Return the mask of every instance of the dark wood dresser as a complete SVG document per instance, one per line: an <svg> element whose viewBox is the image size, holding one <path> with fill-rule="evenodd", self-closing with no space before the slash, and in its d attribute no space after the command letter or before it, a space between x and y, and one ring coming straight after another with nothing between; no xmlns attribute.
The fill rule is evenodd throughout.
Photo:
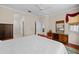
<svg viewBox="0 0 79 59"><path fill-rule="evenodd" d="M40 36L48 38L52 40L53 40L66 44L68 44L68 35L64 34L54 33L50 33L50 35L49 35L37 34Z"/></svg>
<svg viewBox="0 0 79 59"><path fill-rule="evenodd" d="M64 34L54 33L52 33L52 40L55 40L63 43L66 44L68 43L68 35Z"/></svg>
<svg viewBox="0 0 79 59"><path fill-rule="evenodd" d="M0 24L0 40L5 40L14 38L13 37L13 24Z"/></svg>

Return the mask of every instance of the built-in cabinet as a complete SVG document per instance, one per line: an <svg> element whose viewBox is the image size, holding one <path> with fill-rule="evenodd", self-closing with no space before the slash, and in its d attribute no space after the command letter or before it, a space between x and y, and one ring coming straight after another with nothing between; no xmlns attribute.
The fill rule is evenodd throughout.
<svg viewBox="0 0 79 59"><path fill-rule="evenodd" d="M0 24L0 40L5 40L14 38L13 37L13 24Z"/></svg>

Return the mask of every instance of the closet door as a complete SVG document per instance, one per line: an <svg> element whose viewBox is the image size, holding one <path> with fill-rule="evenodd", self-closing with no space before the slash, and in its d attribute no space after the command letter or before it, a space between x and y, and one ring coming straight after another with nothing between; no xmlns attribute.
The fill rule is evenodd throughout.
<svg viewBox="0 0 79 59"><path fill-rule="evenodd" d="M22 37L24 32L23 33L24 28L23 27L23 23L24 17L22 15L16 14L14 16L14 38Z"/></svg>
<svg viewBox="0 0 79 59"><path fill-rule="evenodd" d="M43 32L42 23L42 21L41 23L38 19L36 22L35 28L36 26L36 34L41 34Z"/></svg>

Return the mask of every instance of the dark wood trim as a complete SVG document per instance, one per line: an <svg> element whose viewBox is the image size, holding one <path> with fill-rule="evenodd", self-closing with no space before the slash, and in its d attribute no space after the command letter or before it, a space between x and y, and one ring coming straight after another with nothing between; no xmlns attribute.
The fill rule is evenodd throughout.
<svg viewBox="0 0 79 59"><path fill-rule="evenodd" d="M0 24L3 25L13 25L13 24L1 23Z"/></svg>
<svg viewBox="0 0 79 59"><path fill-rule="evenodd" d="M56 21L56 23L64 23L64 20L59 20L61 21Z"/></svg>
<svg viewBox="0 0 79 59"><path fill-rule="evenodd" d="M50 36L45 35L41 34L38 34L38 36L44 37L52 40L52 37Z"/></svg>
<svg viewBox="0 0 79 59"><path fill-rule="evenodd" d="M79 45L71 44L73 43L67 43L69 44L65 44L68 46L76 49L79 50Z"/></svg>

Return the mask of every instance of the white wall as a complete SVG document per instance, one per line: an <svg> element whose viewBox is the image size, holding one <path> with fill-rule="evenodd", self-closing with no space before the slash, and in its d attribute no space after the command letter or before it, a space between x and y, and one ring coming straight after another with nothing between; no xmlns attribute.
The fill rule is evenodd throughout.
<svg viewBox="0 0 79 59"><path fill-rule="evenodd" d="M68 14L71 13L79 12L79 8L75 7L76 8L70 8L66 10L62 10L59 12L51 15L41 16L41 20L44 22L45 26L45 34L50 30L52 30L52 32L56 32L55 23L56 21L61 20L65 20L67 12ZM73 32L69 32L68 23L65 22L65 34L68 34L69 38L68 37L68 42L74 44L79 45L79 34Z"/></svg>
<svg viewBox="0 0 79 59"><path fill-rule="evenodd" d="M0 23L13 24L14 24L14 15L16 14L20 14L18 15L24 16L24 35L26 36L35 34L35 20L38 20L39 17L31 14L27 12L25 13L14 9L3 6L0 6ZM19 35L19 34L18 33L18 35Z"/></svg>
<svg viewBox="0 0 79 59"><path fill-rule="evenodd" d="M45 36L50 29L50 19L48 15L43 15L45 16L40 16L39 19L43 24L45 29L43 34L45 34Z"/></svg>
<svg viewBox="0 0 79 59"><path fill-rule="evenodd" d="M25 19L23 15L18 14L14 14L13 18L14 16L13 23L14 21L13 25L13 29L14 33L13 32L14 38L23 37L24 35L24 27L23 29L24 25L24 19Z"/></svg>
<svg viewBox="0 0 79 59"><path fill-rule="evenodd" d="M69 43L77 45L79 45L79 33L77 33L70 31L69 34Z"/></svg>
<svg viewBox="0 0 79 59"><path fill-rule="evenodd" d="M70 9L64 10L59 11L61 12L55 13L55 15L53 14L48 17L50 17L49 21L50 19L50 26L51 24L50 29L52 29L52 32L56 32L55 24L57 22L55 21L62 20L66 21L65 17L66 19L66 14L69 13L67 14L77 12L79 11L79 9L75 8L76 9L72 8L68 8ZM65 34L68 34L68 23L65 22Z"/></svg>
<svg viewBox="0 0 79 59"><path fill-rule="evenodd" d="M45 33L44 31L45 35L49 30L52 30L52 32L56 32L55 29L56 31L55 26L55 22L58 20L65 20L65 17L67 13L70 13L77 12L79 9L75 8L77 9L72 8L71 10L71 8L65 11L66 10L62 10L59 12L54 13L56 14L52 13L51 15L37 16L33 15L29 13L24 13L20 12L19 13L17 9L16 11L10 8L0 7L0 23L4 23L13 24L14 20L13 18L14 14L19 14L23 16L24 16L24 35L26 36L35 34L35 21L39 19L39 20L43 22L45 26ZM79 38L75 37L77 36L73 34L74 35L69 35L73 33L70 32L70 34L68 30L68 25L69 24L65 23L65 34L68 34L69 36L69 41L70 43L73 42L71 43L76 42L74 44L78 42L76 40L79 39ZM75 41L73 39L74 36ZM76 38L77 38L78 39L76 39ZM79 44L79 43L78 43L78 44Z"/></svg>
<svg viewBox="0 0 79 59"><path fill-rule="evenodd" d="M25 36L30 35L36 34L35 33L35 21L39 19L39 18L40 17L36 16L30 14L26 14L28 15L25 15L24 26L24 28Z"/></svg>
<svg viewBox="0 0 79 59"><path fill-rule="evenodd" d="M77 45L79 45L79 24L77 24L78 28L78 31L74 31L74 29L70 30L71 28L70 27L71 25L69 23L69 43ZM72 22L71 20L71 23L75 22L77 22L75 21L79 19L79 15L75 16L77 17L70 17L69 19L74 21ZM76 24L72 25L73 26Z"/></svg>
<svg viewBox="0 0 79 59"><path fill-rule="evenodd" d="M71 8L58 11L60 12L52 13L51 15L47 15L41 16L38 18L44 23L45 27L45 34L50 30L52 30L52 32L56 32L56 26L55 28L56 23L55 25L56 21L60 20L64 20L65 21L66 15L67 13L71 13L78 12L79 8L75 8L77 7L73 8ZM65 30L65 34L68 34L68 23L65 22Z"/></svg>
<svg viewBox="0 0 79 59"><path fill-rule="evenodd" d="M0 23L4 23L13 24L13 18L12 20L14 12L8 9L0 7Z"/></svg>

